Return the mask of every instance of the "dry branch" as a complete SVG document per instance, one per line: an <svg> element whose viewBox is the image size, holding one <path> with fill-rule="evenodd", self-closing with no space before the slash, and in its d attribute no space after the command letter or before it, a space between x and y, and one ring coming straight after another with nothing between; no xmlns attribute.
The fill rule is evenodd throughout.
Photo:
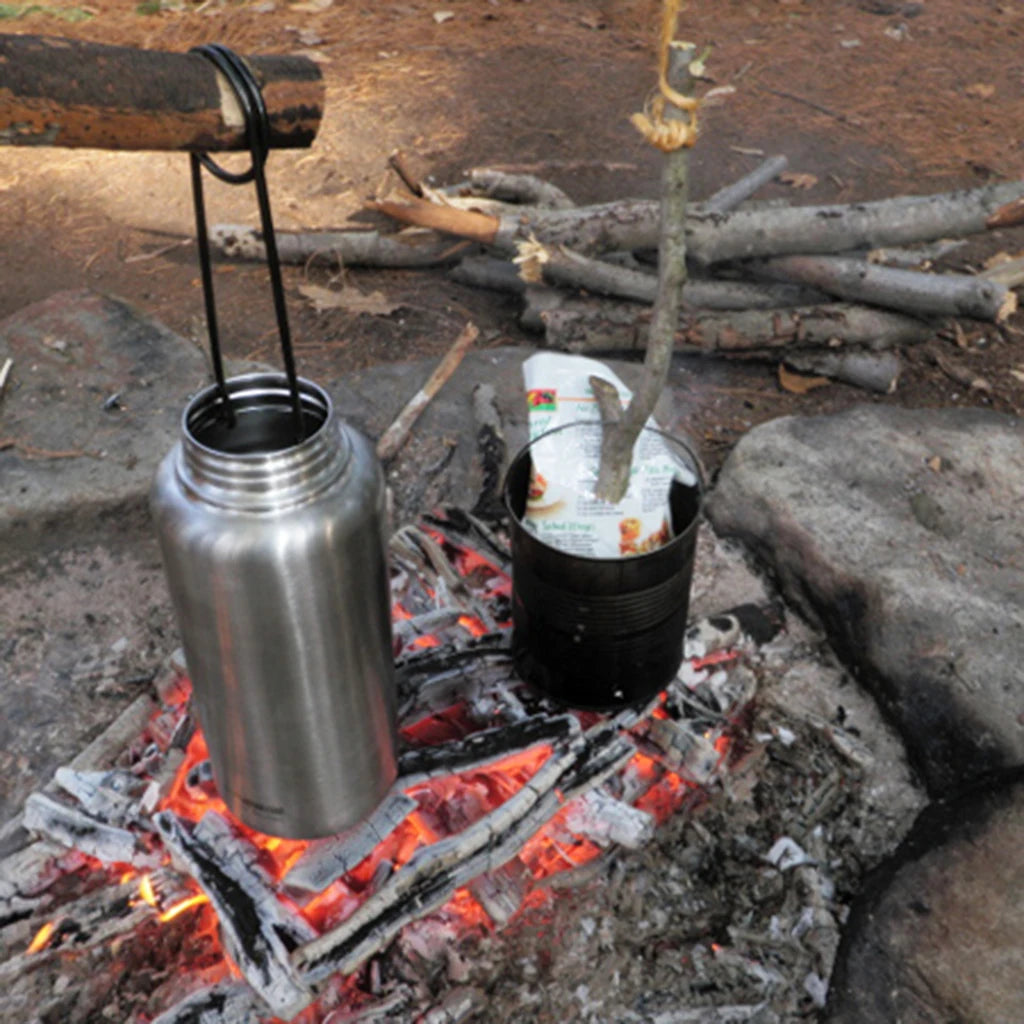
<svg viewBox="0 0 1024 1024"><path fill-rule="evenodd" d="M480 333L474 324L468 323L444 357L422 387L405 406L396 419L379 440L377 446L377 455L383 462L394 456L404 443L413 425L426 406L455 371Z"/></svg>
<svg viewBox="0 0 1024 1024"><path fill-rule="evenodd" d="M700 205L703 212L720 214L733 209L756 193L759 189L782 173L788 167L788 160L785 156L779 155L767 159L755 169L735 182L719 190Z"/></svg>
<svg viewBox="0 0 1024 1024"><path fill-rule="evenodd" d="M788 309L723 312L684 312L679 319L675 352L693 354L762 352L790 347L807 348L852 345L878 350L925 340L935 332L927 322L898 314L846 302ZM582 354L643 349L648 310L616 303L573 300L542 314L548 347Z"/></svg>
<svg viewBox="0 0 1024 1024"><path fill-rule="evenodd" d="M233 150L247 148L244 118L233 89L208 60L199 54L168 53L61 38L26 35L0 35L0 144L81 147L121 150ZM317 63L300 56L246 57L261 87L269 118L271 148L303 148L311 145L320 124L325 89Z"/></svg>
<svg viewBox="0 0 1024 1024"><path fill-rule="evenodd" d="M866 303L920 316L956 316L1001 322L1016 310L1017 298L1007 287L992 280L960 274L933 274L913 270L881 266L866 260L847 257L793 255L758 261L751 266L755 274L814 287L842 299Z"/></svg>
<svg viewBox="0 0 1024 1024"><path fill-rule="evenodd" d="M389 234L382 234L374 230L353 229L341 231L297 232L275 231L279 258L286 263L305 264L316 258L325 258L337 265L397 268L435 266L452 262L465 254L471 243L454 240L450 237L427 231L407 230ZM260 229L239 225L215 225L210 233L211 243L227 258L266 262L266 250Z"/></svg>

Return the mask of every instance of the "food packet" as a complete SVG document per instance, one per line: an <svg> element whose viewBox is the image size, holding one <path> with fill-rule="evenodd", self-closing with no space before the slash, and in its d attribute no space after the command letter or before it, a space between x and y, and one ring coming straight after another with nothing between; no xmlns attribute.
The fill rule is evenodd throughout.
<svg viewBox="0 0 1024 1024"><path fill-rule="evenodd" d="M632 395L619 378L603 363L581 356L542 352L523 362L532 466L523 524L548 545L571 554L600 558L628 557L653 551L671 539L670 489L674 479L689 487L696 484L695 474L657 433L642 432L635 447L629 485L623 500L615 505L594 497L600 458L601 433L600 412L588 379L595 375L615 385L625 406ZM583 423L579 428L560 430L549 438L540 436L572 423ZM652 417L646 426L658 429Z"/></svg>

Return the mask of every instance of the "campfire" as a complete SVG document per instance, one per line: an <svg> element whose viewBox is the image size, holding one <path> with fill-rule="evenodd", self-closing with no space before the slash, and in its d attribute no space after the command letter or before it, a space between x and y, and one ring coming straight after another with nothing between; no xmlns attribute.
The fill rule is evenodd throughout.
<svg viewBox="0 0 1024 1024"><path fill-rule="evenodd" d="M734 615L699 621L689 630L687 658L677 679L647 706L607 714L567 711L524 687L512 672L509 645L511 586L505 542L478 519L451 510L399 530L391 541L392 591L401 739L398 782L371 817L342 835L307 842L255 834L230 816L215 789L203 734L191 714L190 685L183 666L173 661L159 681L160 702L133 705L99 745L103 759L80 758L25 803L24 826L41 838L6 862L2 907L8 937L22 936L21 950L0 967L5 982L31 990L31 978L83 964L130 965L161 958L177 965L167 982L139 1005L136 1019L160 1021L274 1019L320 1022L343 1007L354 1012L368 1000L389 947L403 929L428 917L453 933L498 930L554 899L556 875L579 870L611 847L640 848L669 817L693 813L745 755L754 676L743 664L740 627Z"/></svg>

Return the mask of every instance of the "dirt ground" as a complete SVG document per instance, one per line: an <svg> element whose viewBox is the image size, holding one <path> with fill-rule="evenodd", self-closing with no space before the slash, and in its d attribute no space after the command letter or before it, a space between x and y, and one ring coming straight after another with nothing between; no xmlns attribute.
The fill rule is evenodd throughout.
<svg viewBox="0 0 1024 1024"><path fill-rule="evenodd" d="M578 203L657 194L662 159L627 122L652 87L658 4L655 0L406 0L389 4L335 0L129 4L97 0L80 7L55 0L0 22L4 32L47 34L176 51L215 40L244 53L303 52L321 64L327 85L326 116L311 150L273 153L267 169L278 227L330 228L359 216L365 198L397 187L386 157L399 147L426 181L454 183L468 167L486 165L533 171L564 188ZM783 152L808 187L772 185L761 194L798 203L839 202L936 191L1021 176L1024 85L1019 59L1024 7L1012 2L940 0L721 0L690 4L681 19L681 34L712 47L708 86L735 88L706 106L693 162L692 196L699 199L756 166L763 156ZM0 151L0 318L61 288L88 286L127 298L180 333L205 343L184 155L9 147ZM345 283L376 297L376 314L339 308L317 313L297 289L305 281L337 285L337 273L324 266L286 269L289 306L300 371L313 378L443 352L468 316L482 327L482 345L538 342L517 325L518 300L453 284L439 271L344 271ZM1024 406L1024 384L1009 371L1022 365L1018 316L1005 330L966 323L968 342L955 355L990 387L969 389L947 377L920 347L910 351L897 393L880 398L838 383L798 396L782 390L772 363L736 365L702 409L700 428L713 466L750 425L784 413L835 410L860 401L890 401L910 406L983 405L1018 414ZM228 355L275 360L276 335L264 267L221 263L216 274L218 305ZM210 221L256 224L252 190L210 183ZM993 253L1024 250L1024 230L993 232L948 259L950 267L974 267Z"/></svg>

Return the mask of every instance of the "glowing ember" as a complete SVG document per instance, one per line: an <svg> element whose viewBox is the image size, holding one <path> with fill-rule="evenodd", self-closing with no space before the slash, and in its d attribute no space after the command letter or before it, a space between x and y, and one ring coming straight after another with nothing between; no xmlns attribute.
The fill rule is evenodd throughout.
<svg viewBox="0 0 1024 1024"><path fill-rule="evenodd" d="M48 922L40 928L27 948L27 953L34 954L43 950L48 944L56 928L55 922Z"/></svg>

